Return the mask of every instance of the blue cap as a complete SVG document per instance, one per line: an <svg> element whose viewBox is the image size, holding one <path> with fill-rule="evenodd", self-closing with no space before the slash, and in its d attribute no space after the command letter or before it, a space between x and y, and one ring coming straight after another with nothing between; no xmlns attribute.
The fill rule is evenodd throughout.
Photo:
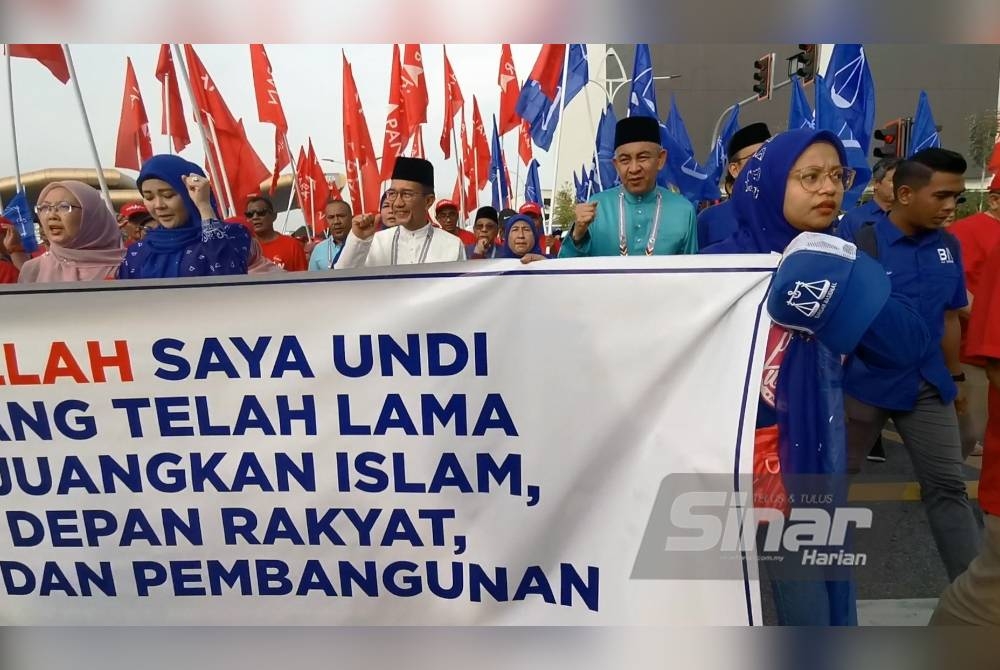
<svg viewBox="0 0 1000 670"><path fill-rule="evenodd" d="M891 290L890 281L879 263L865 254L858 254L855 245L835 237L818 233L801 233L788 245L773 280L767 302L768 312L774 322L787 328L811 334L826 347L839 354L847 354L853 351L887 301Z"/></svg>

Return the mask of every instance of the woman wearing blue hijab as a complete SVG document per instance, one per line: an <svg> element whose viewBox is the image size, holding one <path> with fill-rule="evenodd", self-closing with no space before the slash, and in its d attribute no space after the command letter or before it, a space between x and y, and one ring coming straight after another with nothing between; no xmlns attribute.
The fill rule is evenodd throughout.
<svg viewBox="0 0 1000 670"><path fill-rule="evenodd" d="M122 279L198 277L247 274L251 243L250 235L243 226L224 223L219 220L209 182L198 165L173 155L158 155L151 158L142 166L137 183L150 213L160 225L148 231L144 239L129 247L119 274Z"/></svg>
<svg viewBox="0 0 1000 670"><path fill-rule="evenodd" d="M534 261L547 259L541 247L541 243L536 234L536 229L533 219L526 215L515 215L508 218L505 222L503 239L504 245L501 251L501 258L517 258L526 264Z"/></svg>
<svg viewBox="0 0 1000 670"><path fill-rule="evenodd" d="M889 296L856 343L831 349L819 334L811 335L772 323L766 354L757 421L754 461L754 499L756 508L777 508L787 515L805 499L832 513L846 504L846 445L841 384L842 355L853 354L884 368L915 366L929 344L929 335L917 312L897 296ZM842 204L844 193L852 184L854 171L847 167L846 152L838 137L831 132L802 129L778 134L765 143L747 163L733 190L732 201L739 228L733 236L705 249L701 253L782 253L801 232L829 233ZM857 625L854 583L850 568L831 568L808 579L792 579L780 568L769 568L779 625ZM805 565L802 554L781 548L782 564ZM823 553L851 547L805 547ZM888 291L888 287L872 285L872 291ZM878 272L872 281L886 279Z"/></svg>

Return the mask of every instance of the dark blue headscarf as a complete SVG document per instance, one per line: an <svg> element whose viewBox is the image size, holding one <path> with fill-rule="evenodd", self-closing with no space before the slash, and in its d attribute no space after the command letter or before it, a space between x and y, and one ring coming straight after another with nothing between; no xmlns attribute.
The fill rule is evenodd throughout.
<svg viewBox="0 0 1000 670"><path fill-rule="evenodd" d="M173 228L158 227L148 231L142 241L131 246L128 251L119 276L126 279L159 278L245 274L250 250L250 235L242 226L226 224L216 220L203 222L197 207L190 197L182 177L193 174L205 177L204 171L196 164L174 155L155 155L143 164L137 182L140 192L144 182L149 179L159 179L170 185L182 200L188 217L183 225ZM213 211L219 211L213 195L211 201Z"/></svg>
<svg viewBox="0 0 1000 670"><path fill-rule="evenodd" d="M527 254L545 255L542 249L540 237L538 230L533 219L526 215L518 215L510 216L505 222L503 239L504 243L501 257L506 258L520 258ZM534 244L533 248L523 254L517 254L510 248L510 242L511 228L518 222L527 223L531 230L534 238Z"/></svg>
<svg viewBox="0 0 1000 670"><path fill-rule="evenodd" d="M837 150L842 165L848 165L846 151L839 138L833 132L822 130L816 131L804 128L781 133L771 138L748 160L734 186L731 197L732 211L737 221L737 232L731 237L705 249L701 253L781 253L801 231L794 228L785 220L783 212L788 177L792 167L809 146L818 142L830 143Z"/></svg>
<svg viewBox="0 0 1000 670"><path fill-rule="evenodd" d="M826 500L821 506L829 511L846 503L846 441L841 383L842 367L840 357L810 337L795 332L782 359L777 383L776 400L780 465L786 490L798 500ZM809 146L818 142L830 143L837 150L842 165L847 165L846 151L838 137L831 132L800 129L778 134L765 143L746 164L733 189L732 201L739 228L731 238L705 248L702 253L781 253L799 233L784 217L784 203L789 174L794 164ZM842 572L826 582L830 620L835 625L856 625L856 606L853 582ZM794 475L823 475L806 481Z"/></svg>

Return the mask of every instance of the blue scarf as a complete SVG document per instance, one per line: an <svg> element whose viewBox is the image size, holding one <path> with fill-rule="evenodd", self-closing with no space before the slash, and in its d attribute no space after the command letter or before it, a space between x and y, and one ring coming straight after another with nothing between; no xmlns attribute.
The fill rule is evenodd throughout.
<svg viewBox="0 0 1000 670"><path fill-rule="evenodd" d="M514 215L507 219L505 223L503 240L504 244L502 251L502 258L520 258L528 254L545 255L541 247L541 241L533 219L526 215ZM517 254L511 249L510 244L511 228L518 222L526 223L531 229L534 237L534 244L533 248L523 254Z"/></svg>
<svg viewBox="0 0 1000 670"><path fill-rule="evenodd" d="M798 500L805 496L825 496L824 508L831 510L846 504L846 439L844 423L841 360L812 337L794 334L786 350L779 371L776 393L776 408L779 439L780 468L783 475L825 475L807 481L794 477L784 479L786 491ZM733 236L705 249L702 253L780 253L800 233L784 217L784 200L790 170L804 151L814 143L825 142L835 146L843 165L847 165L846 152L838 137L831 132L800 129L775 135L748 161L734 187L732 201L739 228ZM826 581L831 623L835 625L856 625L856 606L853 580L831 579Z"/></svg>
<svg viewBox="0 0 1000 670"><path fill-rule="evenodd" d="M147 179L159 179L170 185L181 198L188 216L184 224L174 228L159 227L149 230L137 249L129 253L135 258L126 260L138 268L138 274L132 274L127 278L166 278L246 273L248 243L242 239L250 237L246 232L240 233L241 226L231 226L215 222L202 222L201 215L181 177L192 174L206 176L200 166L174 155L156 155L144 163L137 180L139 190ZM213 211L218 211L214 195L211 201Z"/></svg>

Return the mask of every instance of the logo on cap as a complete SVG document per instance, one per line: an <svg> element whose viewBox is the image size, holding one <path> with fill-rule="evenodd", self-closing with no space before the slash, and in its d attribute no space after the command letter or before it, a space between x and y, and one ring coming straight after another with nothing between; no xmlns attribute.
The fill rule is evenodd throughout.
<svg viewBox="0 0 1000 670"><path fill-rule="evenodd" d="M792 290L787 292L789 299L786 304L796 309L807 317L819 318L836 289L837 284L825 279L820 281L808 282L796 281L795 286Z"/></svg>

